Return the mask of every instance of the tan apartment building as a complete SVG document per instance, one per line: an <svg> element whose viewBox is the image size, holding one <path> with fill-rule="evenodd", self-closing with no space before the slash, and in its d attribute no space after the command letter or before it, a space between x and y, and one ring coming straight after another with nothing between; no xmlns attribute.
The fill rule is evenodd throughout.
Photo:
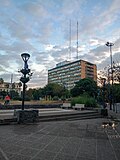
<svg viewBox="0 0 120 160"><path fill-rule="evenodd" d="M89 78L94 79L92 80L97 81L97 69L96 65L86 61L82 60L78 60L73 62L68 61L64 61L57 64L56 67L48 70L48 83L57 83L61 85L62 85L66 86L64 87L70 90L71 89L75 86L75 82L79 81L80 79Z"/></svg>

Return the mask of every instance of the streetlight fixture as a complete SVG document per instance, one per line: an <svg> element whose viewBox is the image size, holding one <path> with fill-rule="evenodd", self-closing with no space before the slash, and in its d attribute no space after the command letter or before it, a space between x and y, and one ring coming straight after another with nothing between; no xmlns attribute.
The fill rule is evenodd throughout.
<svg viewBox="0 0 120 160"><path fill-rule="evenodd" d="M112 85L110 97L110 110L112 110L113 98L113 66L112 53L112 47L114 44L110 42L108 42L107 41L106 46L108 46L110 50L110 54L111 66L111 75Z"/></svg>
<svg viewBox="0 0 120 160"><path fill-rule="evenodd" d="M27 53L23 53L22 55L21 53L21 56L24 62L24 68L19 71L24 75L20 78L20 80L23 84L23 88L22 99L22 110L24 110L24 106L25 94L26 84L30 79L30 74L31 76L30 72L30 68L29 70L28 65L27 63L30 57L31 56Z"/></svg>
<svg viewBox="0 0 120 160"><path fill-rule="evenodd" d="M27 69L28 68L27 61L29 60L30 56L28 53L25 53L21 54L21 56L24 62L24 70L26 68Z"/></svg>

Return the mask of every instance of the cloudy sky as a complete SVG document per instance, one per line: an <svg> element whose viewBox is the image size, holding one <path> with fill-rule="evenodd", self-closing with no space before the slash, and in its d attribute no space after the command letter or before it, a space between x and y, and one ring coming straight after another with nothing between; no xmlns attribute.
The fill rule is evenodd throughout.
<svg viewBox="0 0 120 160"><path fill-rule="evenodd" d="M79 59L87 60L97 65L98 71L110 64L110 59L109 48L104 44L109 41L115 44L112 48L113 55L113 59L116 63L120 63L120 9L119 0L0 0L0 78L2 78L9 83L10 81L11 74L13 74L13 81L18 82L21 75L18 71L23 67L23 62L21 58L21 53L26 52L30 54L29 67L32 70L33 74L32 78L28 84L29 87L44 87L47 83L47 79L48 69L55 67L56 63L66 60L77 60L77 45L77 21L78 23L78 55ZM71 40L71 55L70 52L70 38Z"/></svg>

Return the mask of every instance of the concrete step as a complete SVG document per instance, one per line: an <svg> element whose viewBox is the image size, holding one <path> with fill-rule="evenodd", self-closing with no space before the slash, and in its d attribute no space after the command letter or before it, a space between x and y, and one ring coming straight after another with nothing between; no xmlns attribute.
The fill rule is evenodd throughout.
<svg viewBox="0 0 120 160"><path fill-rule="evenodd" d="M86 119L97 118L101 118L102 116L96 111L88 111L80 112L82 111L77 111L75 112L71 113L73 112L65 113L67 112L61 113L52 113L44 114L40 114L37 120L37 122L50 121L70 120L79 120ZM0 124L10 124L15 123L17 122L17 118L15 117L11 118L0 119Z"/></svg>
<svg viewBox="0 0 120 160"><path fill-rule="evenodd" d="M0 125L1 125L4 124L2 125L9 124L10 124L14 122L17 122L17 118L7 118L5 119L0 119Z"/></svg>
<svg viewBox="0 0 120 160"><path fill-rule="evenodd" d="M65 117L72 116L77 116L81 115L82 116L83 115L94 114L98 113L97 114L99 113L96 111L72 111L74 112L69 112L57 113L53 113L43 114L39 113L39 117L42 118L48 117L46 118L51 117L57 117L55 116L60 117L67 116Z"/></svg>
<svg viewBox="0 0 120 160"><path fill-rule="evenodd" d="M87 116L79 117L68 119L69 121L78 120L90 119L101 118L103 117L99 114L100 115L95 115Z"/></svg>
<svg viewBox="0 0 120 160"><path fill-rule="evenodd" d="M74 120L72 119L76 120L79 119L77 120L84 119L99 118L103 117L98 113L86 113L84 114L76 114L62 115L56 116L58 115L54 116L56 115L52 116L46 116L42 117L44 116L39 116L38 122L39 121L51 121L66 120Z"/></svg>

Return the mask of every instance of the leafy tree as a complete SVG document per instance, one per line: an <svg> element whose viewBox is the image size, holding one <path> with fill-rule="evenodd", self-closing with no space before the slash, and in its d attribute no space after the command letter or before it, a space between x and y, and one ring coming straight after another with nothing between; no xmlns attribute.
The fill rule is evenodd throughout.
<svg viewBox="0 0 120 160"><path fill-rule="evenodd" d="M71 93L73 97L78 96L84 94L88 94L89 96L96 97L97 95L97 83L91 79L89 78L84 78L86 79L82 79L75 83L77 84L75 86L72 90L71 88Z"/></svg>
<svg viewBox="0 0 120 160"><path fill-rule="evenodd" d="M34 100L39 100L40 96L39 91L39 89L33 89L32 95Z"/></svg>
<svg viewBox="0 0 120 160"><path fill-rule="evenodd" d="M120 103L120 84L114 84L113 87L113 99L115 103Z"/></svg>
<svg viewBox="0 0 120 160"><path fill-rule="evenodd" d="M39 88L39 98L43 98L44 96L44 88Z"/></svg>
<svg viewBox="0 0 120 160"><path fill-rule="evenodd" d="M116 103L120 103L120 84L113 84L113 88L112 85L108 84L106 84L106 85L100 88L99 89L98 100L100 103L104 101L105 102L110 102L110 99L112 95L113 97L113 102Z"/></svg>
<svg viewBox="0 0 120 160"><path fill-rule="evenodd" d="M53 98L55 96L59 97L59 98L66 95L67 91L67 89L65 89L63 85L60 85L56 83L49 83L51 84L47 84L44 88L44 95L47 95L45 96L49 95Z"/></svg>
<svg viewBox="0 0 120 160"><path fill-rule="evenodd" d="M56 99L56 96L58 100L60 98L62 97L64 99L68 97L70 97L70 92L62 85L60 85L56 83L49 83L51 84L47 84L44 88L35 89L31 89L31 88L27 90L26 91L26 97L29 97L29 99L38 100L41 98L49 97L54 98Z"/></svg>
<svg viewBox="0 0 120 160"><path fill-rule="evenodd" d="M28 96L32 101L33 97L33 93L34 89L29 88L31 89L26 90L26 96Z"/></svg>
<svg viewBox="0 0 120 160"><path fill-rule="evenodd" d="M29 97L30 100L33 100L31 99L35 100L39 100L39 99L44 97L45 96L44 89L44 88L35 89L29 88L30 89L26 90L26 96Z"/></svg>
<svg viewBox="0 0 120 160"><path fill-rule="evenodd" d="M7 94L7 92L5 91L1 91L0 94L0 96L4 99Z"/></svg>
<svg viewBox="0 0 120 160"><path fill-rule="evenodd" d="M9 92L11 99L18 100L19 100L20 97L17 91L13 90L10 90L10 94Z"/></svg>

